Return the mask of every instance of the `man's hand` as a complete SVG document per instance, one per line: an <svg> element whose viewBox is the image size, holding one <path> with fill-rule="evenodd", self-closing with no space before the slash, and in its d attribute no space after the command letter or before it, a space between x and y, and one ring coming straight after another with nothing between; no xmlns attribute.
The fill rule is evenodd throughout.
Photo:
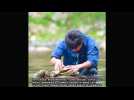
<svg viewBox="0 0 134 100"><path fill-rule="evenodd" d="M87 61L81 64L75 65L69 65L68 68L69 68L68 72L72 73L76 72L81 68L89 68L91 66L91 62L89 61Z"/></svg>
<svg viewBox="0 0 134 100"><path fill-rule="evenodd" d="M60 71L63 67L64 66L62 61L57 59L54 67L56 68L54 68L56 72L57 71Z"/></svg>
<svg viewBox="0 0 134 100"><path fill-rule="evenodd" d="M69 70L66 72L73 73L77 72L80 68L80 66L78 65L70 65L68 66Z"/></svg>
<svg viewBox="0 0 134 100"><path fill-rule="evenodd" d="M58 72L64 67L63 63L60 59L52 58L51 61L52 64L53 62L54 66L54 70Z"/></svg>

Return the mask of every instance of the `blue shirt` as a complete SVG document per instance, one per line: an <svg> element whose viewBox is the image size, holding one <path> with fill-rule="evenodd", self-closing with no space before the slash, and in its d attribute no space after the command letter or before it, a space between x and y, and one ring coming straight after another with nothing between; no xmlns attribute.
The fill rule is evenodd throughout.
<svg viewBox="0 0 134 100"><path fill-rule="evenodd" d="M61 59L62 55L63 57L63 62L65 66L68 65L73 65L80 64L86 61L90 61L92 64L91 68L92 67L97 68L97 65L99 57L99 51L94 40L84 34L83 35L83 39L84 41L82 46L79 52L75 52L68 48L67 47L67 46L64 40L59 43L53 51L52 53L52 57L54 57L58 59Z"/></svg>

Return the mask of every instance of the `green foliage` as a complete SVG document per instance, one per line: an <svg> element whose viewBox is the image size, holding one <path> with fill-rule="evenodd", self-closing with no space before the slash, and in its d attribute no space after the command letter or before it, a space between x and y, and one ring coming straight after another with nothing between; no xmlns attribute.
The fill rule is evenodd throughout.
<svg viewBox="0 0 134 100"><path fill-rule="evenodd" d="M102 40L105 35L105 33L104 32L101 36L96 33L103 30L105 30L105 25L106 17L105 12L45 12L35 13L35 12L33 13L39 15L37 16L29 15L29 27L32 24L37 25L35 26L42 25L44 27L44 31L43 32L39 32L33 33L29 31L29 34L36 35L34 36L38 39L36 40L46 41L53 40L55 41L59 39L63 39L67 31L71 29L76 28L81 30L85 32L93 37L97 39L102 38ZM29 39L31 39L31 35L29 35ZM35 29L34 27L33 29ZM38 30L38 27L37 28Z"/></svg>

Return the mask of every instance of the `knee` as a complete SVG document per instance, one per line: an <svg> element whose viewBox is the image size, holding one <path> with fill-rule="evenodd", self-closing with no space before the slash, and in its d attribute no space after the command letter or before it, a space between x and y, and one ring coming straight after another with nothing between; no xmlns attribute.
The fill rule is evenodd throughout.
<svg viewBox="0 0 134 100"><path fill-rule="evenodd" d="M89 74L92 75L97 75L97 69L96 68L92 68L90 69L89 70Z"/></svg>

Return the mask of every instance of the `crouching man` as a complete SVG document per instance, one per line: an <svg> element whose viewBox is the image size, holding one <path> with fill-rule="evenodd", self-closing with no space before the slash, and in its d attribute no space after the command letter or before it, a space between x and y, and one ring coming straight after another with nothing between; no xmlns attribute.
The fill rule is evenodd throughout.
<svg viewBox="0 0 134 100"><path fill-rule="evenodd" d="M55 66L55 70L60 70L64 68L69 68L69 72L73 73L78 71L80 76L81 74L83 76L97 75L97 67L99 56L99 51L95 43L95 41L88 36L81 32L82 31L76 30L70 30L66 35L64 40L59 43L53 51L51 57L52 57L51 62ZM61 57L63 57L63 61L62 63Z"/></svg>

